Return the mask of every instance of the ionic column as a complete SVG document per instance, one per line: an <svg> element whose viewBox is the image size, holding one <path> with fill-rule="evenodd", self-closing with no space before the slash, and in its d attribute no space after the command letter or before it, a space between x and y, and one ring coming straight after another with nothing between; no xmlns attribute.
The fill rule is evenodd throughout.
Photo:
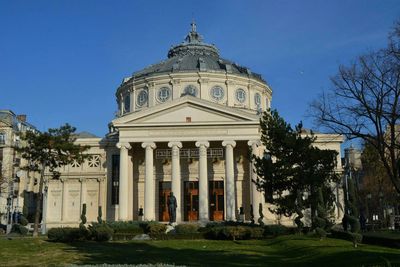
<svg viewBox="0 0 400 267"><path fill-rule="evenodd" d="M63 185L62 188L63 188L62 195L62 214L61 221L63 222L67 221L67 210L68 194L67 179L64 177L60 178L60 182L61 181Z"/></svg>
<svg viewBox="0 0 400 267"><path fill-rule="evenodd" d="M117 143L117 146L120 150L120 166L119 189L119 219L120 221L124 221L128 220L128 196L129 192L128 181L128 150L132 148L131 147L129 143Z"/></svg>
<svg viewBox="0 0 400 267"><path fill-rule="evenodd" d="M250 164L250 180L251 200L251 204L253 207L253 212L255 223L259 218L259 205L261 202L261 194L262 193L257 190L257 186L253 181L257 181L257 175L255 167L255 161L253 158ZM257 146L261 145L259 140L251 140L249 141L248 142L248 146L251 147L252 155L253 156L258 156L257 150Z"/></svg>
<svg viewBox="0 0 400 267"><path fill-rule="evenodd" d="M148 221L155 220L155 190L153 170L153 150L157 147L153 141L148 143L142 143L142 147L145 148L145 189L144 196L145 194L144 209L144 220Z"/></svg>
<svg viewBox="0 0 400 267"><path fill-rule="evenodd" d="M176 217L176 222L180 222L181 220L181 206L182 202L181 195L181 182L180 161L180 148L182 148L182 143L180 142L169 142L168 145L172 150L172 168L171 172L172 178L172 191L174 194L177 200Z"/></svg>
<svg viewBox="0 0 400 267"><path fill-rule="evenodd" d="M207 149L209 146L209 141L196 141L196 147L199 147L199 163L198 167L199 175L199 221L209 221L208 188L208 181L207 158Z"/></svg>
<svg viewBox="0 0 400 267"><path fill-rule="evenodd" d="M221 145L225 147L225 161L226 183L226 220L229 221L233 221L236 219L235 212L236 211L235 204L235 192L234 169L234 162L233 149L236 145L236 141L223 141Z"/></svg>

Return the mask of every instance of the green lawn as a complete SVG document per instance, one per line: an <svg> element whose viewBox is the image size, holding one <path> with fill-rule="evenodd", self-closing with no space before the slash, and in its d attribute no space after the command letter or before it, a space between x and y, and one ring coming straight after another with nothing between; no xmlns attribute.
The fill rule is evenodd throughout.
<svg viewBox="0 0 400 267"><path fill-rule="evenodd" d="M60 266L70 264L89 264L112 263L128 264L151 263L173 263L177 265L206 266L299 266L389 266L386 262L390 262L392 266L400 266L400 250L368 245L360 245L355 250L350 242L341 240L331 239L320 241L314 238L293 235L279 237L274 239L251 241L237 241L184 240L111 242L107 243L83 242L70 244L54 243L48 242L42 239L25 238L9 240L5 238L0 238L0 266Z"/></svg>

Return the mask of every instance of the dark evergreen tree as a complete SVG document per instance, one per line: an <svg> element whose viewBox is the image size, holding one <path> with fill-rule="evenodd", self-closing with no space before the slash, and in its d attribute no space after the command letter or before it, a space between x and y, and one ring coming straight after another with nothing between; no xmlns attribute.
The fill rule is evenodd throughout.
<svg viewBox="0 0 400 267"><path fill-rule="evenodd" d="M327 200L332 200L332 191L327 190L332 182L337 181L338 176L335 172L337 152L332 150L322 150L312 146L316 138L312 132L308 132L304 130L301 123L293 129L284 119L280 117L277 111L273 110L264 113L260 123L262 133L261 140L266 150L263 157L255 157L257 175L261 178L257 182L258 189L264 191L266 201L273 204L277 207L271 211L277 214L288 216L296 214L295 223L300 231L303 226L303 211L315 202L316 194L320 189L328 195ZM333 202L325 200L321 207L332 206ZM312 211L316 213L316 206Z"/></svg>
<svg viewBox="0 0 400 267"><path fill-rule="evenodd" d="M345 216L344 221L350 225L350 231L354 233L358 233L360 230L359 214L357 193L353 179L347 179L347 185L345 188L345 195L346 193L345 202Z"/></svg>
<svg viewBox="0 0 400 267"><path fill-rule="evenodd" d="M81 218L80 228L85 228L85 225L87 221L86 214L86 204L84 204L86 203L82 204L82 210L80 218Z"/></svg>

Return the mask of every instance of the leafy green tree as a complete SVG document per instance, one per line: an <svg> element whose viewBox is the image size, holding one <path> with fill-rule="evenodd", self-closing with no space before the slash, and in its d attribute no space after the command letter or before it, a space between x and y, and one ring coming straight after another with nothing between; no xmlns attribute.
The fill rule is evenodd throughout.
<svg viewBox="0 0 400 267"><path fill-rule="evenodd" d="M260 124L262 133L261 140L266 149L263 157L255 157L257 175L261 178L256 181L258 188L264 192L267 201L273 204L277 207L271 211L280 215L291 216L296 213L295 223L300 231L303 226L302 218L304 217L303 211L311 206L314 215L317 211L315 205L316 193L323 191L327 196L323 204L324 207L333 205L332 197L333 193L330 189L332 182L337 182L338 176L335 171L337 152L332 150L322 150L312 145L316 139L312 132L309 133L304 130L301 123L293 129L282 117L280 117L277 111L273 110L264 113L263 117Z"/></svg>
<svg viewBox="0 0 400 267"><path fill-rule="evenodd" d="M50 173L52 178L57 179L60 175L59 168L75 161L82 163L87 156L83 152L88 149L88 147L74 144L75 139L74 134L76 129L68 124L66 124L58 128L51 128L44 132L34 132L28 131L22 136L22 140L26 145L18 149L23 158L27 160L28 164L22 168L31 172L36 172L40 174L39 183L39 191L36 206L33 236L38 236L38 227L41 214L41 204L43 197L43 189L45 182L45 173L46 171Z"/></svg>

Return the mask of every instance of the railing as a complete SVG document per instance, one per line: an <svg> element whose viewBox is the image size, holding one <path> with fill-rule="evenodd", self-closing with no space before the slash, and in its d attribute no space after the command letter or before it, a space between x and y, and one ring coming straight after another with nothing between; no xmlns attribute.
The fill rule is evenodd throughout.
<svg viewBox="0 0 400 267"><path fill-rule="evenodd" d="M199 158L199 149L195 148L190 148L192 149L180 149L180 157L183 158ZM217 158L223 157L223 149L221 148L211 148L207 149L207 157L210 158L214 158L219 157ZM172 153L172 149L156 149L156 158L159 159L171 158Z"/></svg>

